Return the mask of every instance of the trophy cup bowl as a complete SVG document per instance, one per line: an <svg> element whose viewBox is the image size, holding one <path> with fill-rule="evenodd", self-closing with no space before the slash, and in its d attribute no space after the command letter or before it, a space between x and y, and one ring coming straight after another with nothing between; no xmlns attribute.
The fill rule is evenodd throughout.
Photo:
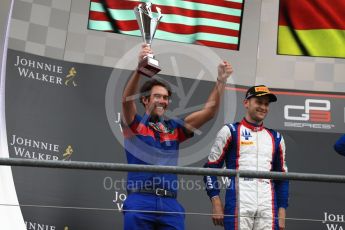
<svg viewBox="0 0 345 230"><path fill-rule="evenodd" d="M158 17L154 17L151 10L151 2L140 4L134 8L134 11L144 42L150 46L151 46L152 42L160 20L162 17L160 10L157 6L156 8L158 13ZM151 78L161 70L159 66L159 61L155 59L153 55L147 55L138 65L138 72L146 76Z"/></svg>

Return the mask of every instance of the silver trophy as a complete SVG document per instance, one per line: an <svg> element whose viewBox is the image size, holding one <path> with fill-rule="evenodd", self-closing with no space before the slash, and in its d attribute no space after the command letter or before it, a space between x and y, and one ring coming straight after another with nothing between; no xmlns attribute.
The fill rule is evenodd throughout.
<svg viewBox="0 0 345 230"><path fill-rule="evenodd" d="M136 16L137 20L143 39L145 43L151 46L152 42L154 36L160 20L161 20L162 16L160 8L156 7L158 15L157 17L154 17L151 9L152 3L150 2L140 4L134 8L134 12ZM148 77L152 77L153 76L160 71L161 71L158 60L156 60L152 54L147 56L139 63L138 67L138 71L142 74Z"/></svg>

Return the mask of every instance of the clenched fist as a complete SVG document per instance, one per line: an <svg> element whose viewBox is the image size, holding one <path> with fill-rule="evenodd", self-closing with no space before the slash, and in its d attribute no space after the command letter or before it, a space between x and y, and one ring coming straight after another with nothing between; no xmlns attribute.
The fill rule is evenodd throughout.
<svg viewBox="0 0 345 230"><path fill-rule="evenodd" d="M233 70L232 66L229 62L225 61L221 62L218 66L218 80L225 83L229 77L233 72Z"/></svg>

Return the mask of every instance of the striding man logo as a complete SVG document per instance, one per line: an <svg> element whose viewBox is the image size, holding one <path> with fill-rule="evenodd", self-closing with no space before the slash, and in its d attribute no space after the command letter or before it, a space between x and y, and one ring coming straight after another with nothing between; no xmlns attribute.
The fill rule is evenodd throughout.
<svg viewBox="0 0 345 230"><path fill-rule="evenodd" d="M64 82L66 86L69 86L71 83L75 88L77 85L77 84L75 80L77 73L76 69L74 68L76 67L72 67L69 71L65 78L65 82Z"/></svg>
<svg viewBox="0 0 345 230"><path fill-rule="evenodd" d="M71 159L71 157L73 153L73 149L71 145L68 145L66 149L65 150L64 154L63 155L63 161L70 161Z"/></svg>

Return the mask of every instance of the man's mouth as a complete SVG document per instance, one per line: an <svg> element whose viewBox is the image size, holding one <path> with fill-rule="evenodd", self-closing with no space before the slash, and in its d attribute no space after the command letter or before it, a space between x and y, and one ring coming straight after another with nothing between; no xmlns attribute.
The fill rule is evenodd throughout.
<svg viewBox="0 0 345 230"><path fill-rule="evenodd" d="M159 110L164 110L164 107L162 106L156 106L156 109Z"/></svg>

